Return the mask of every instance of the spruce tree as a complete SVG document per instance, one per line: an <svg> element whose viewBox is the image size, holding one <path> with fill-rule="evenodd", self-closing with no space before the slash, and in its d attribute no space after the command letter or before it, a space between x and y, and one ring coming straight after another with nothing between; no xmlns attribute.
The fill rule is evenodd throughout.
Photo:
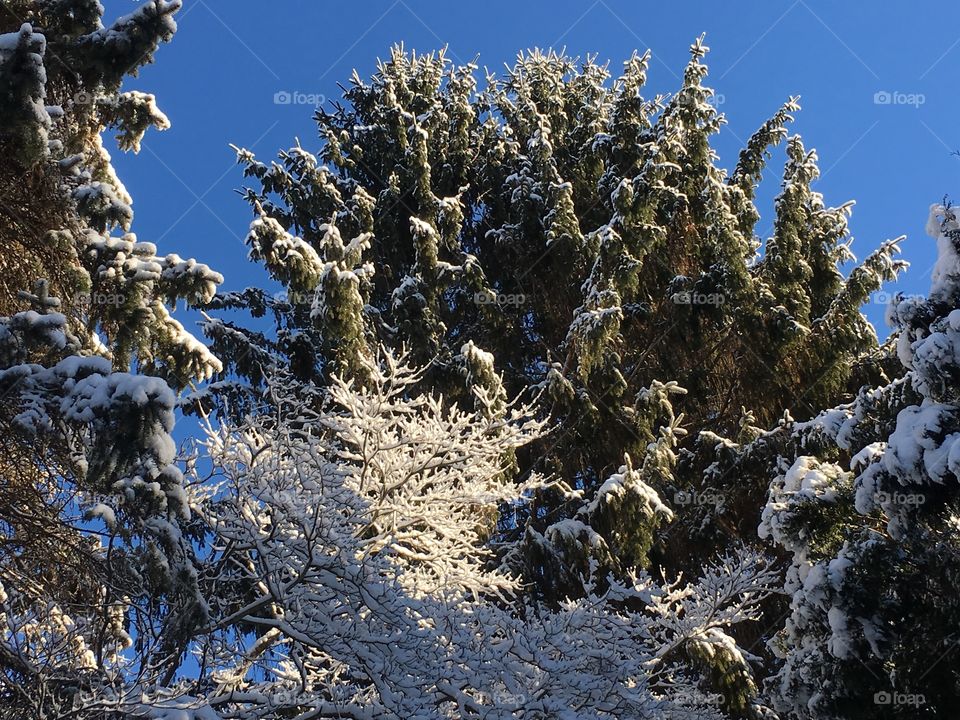
<svg viewBox="0 0 960 720"><path fill-rule="evenodd" d="M960 691L960 662L955 655L955 627L960 617L955 590L960 567L957 527L957 481L960 476L960 391L956 349L960 336L960 223L950 203L932 206L928 230L937 242L939 255L928 297L898 297L887 311L902 372L886 384L864 387L852 401L784 429L790 434L784 469L772 483L760 530L793 557L785 588L792 598L785 628L771 643L783 663L770 685L782 713L804 718L946 718L954 716Z"/></svg>
<svg viewBox="0 0 960 720"><path fill-rule="evenodd" d="M651 561L677 569L754 536L766 483L743 486L728 474L707 487L702 476L728 444L752 440L788 410L805 417L840 399L861 377L851 370L877 339L858 309L867 294L896 273L895 244L888 244L845 279L838 267L849 258L846 205L830 209L810 186L817 176L816 156L791 137L773 237L765 243L754 235L759 213L752 201L771 147L784 140L797 101L789 100L747 143L732 174L722 171L710 143L723 124L705 84L704 43L698 39L676 95L643 99L648 56L633 56L616 79L592 58L579 62L552 51L523 53L501 79L490 75L478 89L475 65L455 67L443 53L422 55L396 48L368 82L355 73L342 101L315 114L322 142L316 156L298 145L268 165L243 149L237 156L253 186L244 190L255 216L247 242L285 293L256 289L220 296L210 306L272 314L280 331L268 338L221 319L210 319L206 330L231 374L205 395L243 413L265 401L263 379L288 364L303 381L322 387L332 372L353 372L362 383L362 359L379 343L406 349L450 401L472 403L472 384L500 384L507 394L539 393L541 411L555 420L555 432L517 453L522 477L538 471L552 480L503 518L501 538L519 568L549 599L577 593L591 558L618 572ZM676 533L654 532L668 516L651 510L637 482L611 482L614 477L641 478L670 508ZM578 541L551 543L551 525L568 520L585 524ZM479 375L468 368L475 351L491 354L491 372ZM673 502L709 492L726 498L719 506ZM597 492L613 484L623 491L616 501Z"/></svg>
<svg viewBox="0 0 960 720"><path fill-rule="evenodd" d="M142 662L146 680L174 672L188 636L205 612L196 577L190 512L172 435L178 390L221 369L218 360L170 314L177 301L194 304L210 300L221 277L203 264L159 251L133 234L131 200L113 168L100 134L114 130L121 149L137 151L146 129L170 126L152 95L120 88L175 31L179 0L151 0L108 26L102 23L103 7L95 0L13 0L0 7L0 331L0 439L0 515L3 519L0 580L5 631L0 639L0 667L5 687L0 699L5 717L51 716L65 710L86 687L110 681L107 665L128 648ZM32 631L47 639L18 654L17 645Z"/></svg>

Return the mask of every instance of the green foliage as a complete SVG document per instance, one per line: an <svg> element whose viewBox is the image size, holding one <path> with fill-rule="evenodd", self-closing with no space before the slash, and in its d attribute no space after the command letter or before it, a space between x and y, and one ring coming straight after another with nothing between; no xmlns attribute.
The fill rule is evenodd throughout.
<svg viewBox="0 0 960 720"><path fill-rule="evenodd" d="M4 617L55 618L48 639L60 628L75 630L70 651L50 651L42 642L30 645L22 656L9 649L21 631L9 624L1 642L0 672L6 688L21 688L0 698L4 717L48 717L60 714L83 683L103 678L114 653L128 649L136 633L138 656L155 679L174 672L194 628L204 620L192 542L196 537L171 434L178 390L221 369L219 361L170 314L178 300L193 305L209 301L222 277L204 265L172 253L159 255L156 247L128 232L132 221L131 199L115 173L100 133L115 129L121 150L138 150L146 129L170 126L150 94L119 91L125 77L135 74L174 33L179 0L151 0L109 26L102 25L103 6L95 0L11 0L0 5L0 222L0 438L0 582ZM82 668L68 667L72 655L82 656Z"/></svg>
<svg viewBox="0 0 960 720"><path fill-rule="evenodd" d="M785 588L791 596L790 615L772 644L782 663L768 684L777 710L798 718L951 718L960 692L960 662L951 656L958 613L956 594L946 587L960 575L957 529L960 419L956 349L960 343L960 287L957 283L958 224L951 206L933 206L928 229L937 240L939 255L929 299L897 297L888 311L902 368L899 377L878 386L864 386L852 401L789 428L782 448L783 470L773 481L760 530L793 556ZM851 275L844 292L858 296L862 274L888 272L887 260L873 257Z"/></svg>
<svg viewBox="0 0 960 720"><path fill-rule="evenodd" d="M471 385L508 396L539 391L541 411L555 421L555 432L516 458L523 476L539 471L556 481L533 493L514 520L501 524L503 539L548 538L551 525L566 518L581 520L600 487L629 456L654 493L705 490L702 477L728 438L741 439L744 416L762 428L776 422L788 408L802 418L842 398L856 362L877 340L858 310L866 295L898 271L895 242L885 245L846 279L838 268L850 258L846 206L830 209L810 187L818 174L815 155L791 137L773 235L765 244L753 234L759 215L752 201L771 147L783 141L797 101L791 99L749 139L731 176L721 170L710 142L725 121L710 101L702 38L695 43L679 91L669 98L642 98L649 57L631 57L615 79L591 57L582 63L552 51L523 53L501 79L490 75L479 89L473 65L454 67L443 54L410 54L397 47L368 82L355 73L341 103L315 114L322 143L316 158L297 145L268 166L243 149L237 156L254 185L245 192L256 218L247 242L291 300L272 309L282 333L274 345L212 319L208 335L249 387L230 382L219 387L221 401L240 409L263 401L263 371L248 366L246 357L268 355L273 366L295 365L320 387L334 370L363 377L360 359L379 343L408 350L435 388L455 402L475 403ZM730 472L709 489L728 497L722 507L672 507L689 538L666 550L631 501L611 502L585 526L582 541L604 551L620 572L650 560L680 568L733 542L750 541L767 480L744 485ZM524 565L550 598L577 593L590 548L565 572L562 558L545 563L541 542ZM212 305L242 307L247 302L235 294ZM669 381L687 394L662 393ZM489 352L481 373L471 365Z"/></svg>

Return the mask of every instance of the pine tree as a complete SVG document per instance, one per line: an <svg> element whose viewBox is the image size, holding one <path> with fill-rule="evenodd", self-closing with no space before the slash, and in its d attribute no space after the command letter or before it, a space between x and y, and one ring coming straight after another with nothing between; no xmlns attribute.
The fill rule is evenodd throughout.
<svg viewBox="0 0 960 720"><path fill-rule="evenodd" d="M141 242L129 230L133 215L130 196L115 173L100 133L115 129L120 149L137 151L147 128L165 129L170 125L152 96L138 91L120 92L121 82L151 60L158 45L170 39L177 28L172 16L180 8L180 0L152 0L107 28L101 23L102 7L93 0L48 1L18 0L0 8L0 30L9 29L0 48L0 81L8 90L0 95L0 151L9 159L0 175L4 191L2 238L4 246L0 312L11 314L23 308L17 293L31 290L38 279L47 280L50 294L61 299L62 308L85 349L112 357L117 369L127 369L135 359L149 374L162 375L175 387L184 387L190 378L209 376L220 364L170 316L167 306L181 299L193 304L210 299L221 277L205 266L172 254L158 256L154 244Z"/></svg>
<svg viewBox="0 0 960 720"><path fill-rule="evenodd" d="M258 289L219 297L210 306L272 313L280 332L269 339L214 317L206 329L231 374L201 397L243 413L265 403L263 378L289 362L301 378L322 387L333 371L362 373L360 360L379 344L408 349L434 386L453 402L473 403L470 387L480 376L470 370L465 345L493 356L492 372L508 396L539 391L541 412L555 419L556 432L517 454L522 477L537 471L552 479L503 519L500 541L525 545L527 554L508 553L548 598L576 594L590 556L621 571L650 561L679 568L754 536L767 480L745 486L717 471L708 487L702 476L731 443L749 442L789 409L802 418L838 401L872 371L857 364L877 340L858 308L867 294L896 273L895 244L888 244L845 279L838 267L849 258L845 205L830 209L810 187L817 175L816 156L791 137L774 235L765 245L753 234L759 214L752 201L771 147L785 139L796 101L791 99L748 142L732 175L723 172L709 143L725 121L710 101L702 38L694 44L680 90L670 98L643 99L648 57L632 57L612 84L606 66L539 50L521 55L502 79L488 74L486 88L477 88L474 65L454 67L443 53L420 55L396 48L368 83L355 73L341 103L315 115L323 142L316 157L297 145L268 166L243 149L237 157L255 186L245 190L256 219L247 242L288 294L279 300ZM597 492L615 476L638 474L671 507L673 535L629 481L617 503L605 503ZM552 545L549 527L571 519L586 524L602 542ZM706 492L727 499L720 507L672 503L674 496L700 497ZM260 228L270 226L272 239L267 250Z"/></svg>
<svg viewBox="0 0 960 720"><path fill-rule="evenodd" d="M178 300L195 305L210 299L222 278L206 266L175 254L159 255L156 247L131 234L131 199L113 169L100 133L115 129L120 149L137 151L146 129L170 126L151 94L120 90L124 79L152 60L155 49L173 36L179 0L152 0L106 27L102 22L103 7L94 0L13 0L0 7L0 240L0 431L4 454L0 466L0 515L3 519L0 576L4 629L0 642L3 713L10 717L52 716L68 708L88 685L109 682L108 666L128 649L143 663L144 679L174 672L191 630L205 614L196 574L190 514L172 435L178 390L221 369L219 361L170 314ZM17 651L28 636L40 639Z"/></svg>
<svg viewBox="0 0 960 720"><path fill-rule="evenodd" d="M957 482L960 472L956 346L960 339L960 224L951 205L933 205L928 229L937 242L939 255L928 298L897 298L888 309L903 373L885 385L864 387L854 400L789 428L793 459L772 484L760 531L793 556L785 590L792 595L786 626L772 643L783 663L771 685L781 711L805 718L945 718L953 716L960 691L960 666L952 653L955 641L953 629L960 618L954 588L960 569L957 539Z"/></svg>

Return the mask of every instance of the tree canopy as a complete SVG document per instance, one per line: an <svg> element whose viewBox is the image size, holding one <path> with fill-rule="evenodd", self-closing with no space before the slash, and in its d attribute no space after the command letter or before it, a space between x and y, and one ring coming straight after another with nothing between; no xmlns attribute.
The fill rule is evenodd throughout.
<svg viewBox="0 0 960 720"><path fill-rule="evenodd" d="M940 255L928 298L897 296L887 314L894 334L882 345L860 309L870 295L905 268L893 239L856 261L848 228L852 202L830 205L815 189L819 158L788 128L800 104L790 97L748 140L728 172L712 146L724 123L707 82L705 38L694 41L680 85L670 96L644 97L649 55L632 55L620 70L546 49L522 52L501 76L396 46L369 79L354 73L340 100L316 111L317 146L296 144L268 163L236 147L250 210L249 258L270 274L263 286L221 293L218 272L136 238L129 195L113 168L101 134L114 130L120 150L136 152L146 131L170 126L152 95L121 87L175 32L180 0L152 0L107 26L97 0L11 0L0 7L0 703L4 717L180 720L524 718L815 720L953 717L960 686L956 649L960 458L960 219L948 200L931 207L928 228ZM759 236L758 190L777 146L785 161L768 237ZM171 315L177 302L203 311L204 344ZM179 450L171 437L178 411L195 414L195 443Z"/></svg>

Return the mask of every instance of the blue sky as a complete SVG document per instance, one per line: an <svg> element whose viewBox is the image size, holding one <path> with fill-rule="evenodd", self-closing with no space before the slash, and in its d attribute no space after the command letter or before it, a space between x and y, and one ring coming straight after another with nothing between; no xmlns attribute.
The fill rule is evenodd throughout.
<svg viewBox="0 0 960 720"><path fill-rule="evenodd" d="M125 86L154 93L174 125L168 132L149 132L138 156L113 153L120 176L134 197L135 229L140 239L157 242L161 251L196 257L226 275L225 289L239 289L262 278L247 260L243 240L250 218L249 209L234 191L244 183L228 142L249 148L267 160L298 137L308 150L318 146L311 105L274 102L278 93L335 98L355 67L366 78L393 43L424 51L446 46L452 60L466 62L478 55L480 64L498 70L524 47L565 47L570 55L598 54L616 72L634 49L653 51L648 95L676 90L693 39L706 31L710 84L729 123L714 143L724 166L732 169L741 143L791 95L800 95L802 108L792 129L819 153L822 176L816 187L833 206L854 198L853 251L861 258L886 239L906 234L902 254L913 266L891 291L926 292L935 255L935 242L923 233L928 206L948 193L960 198L960 158L949 154L960 147L960 95L953 90L960 59L960 30L951 20L953 6L937 2L864 4L802 0L782 2L643 2L620 0L457 3L431 0L366 0L344 4L311 0L184 0L177 37L158 51L157 61ZM761 235L769 232L770 204L779 184L779 155L769 168L762 203ZM864 309L883 336L883 295ZM127 0L102 0L110 19L136 5Z"/></svg>

